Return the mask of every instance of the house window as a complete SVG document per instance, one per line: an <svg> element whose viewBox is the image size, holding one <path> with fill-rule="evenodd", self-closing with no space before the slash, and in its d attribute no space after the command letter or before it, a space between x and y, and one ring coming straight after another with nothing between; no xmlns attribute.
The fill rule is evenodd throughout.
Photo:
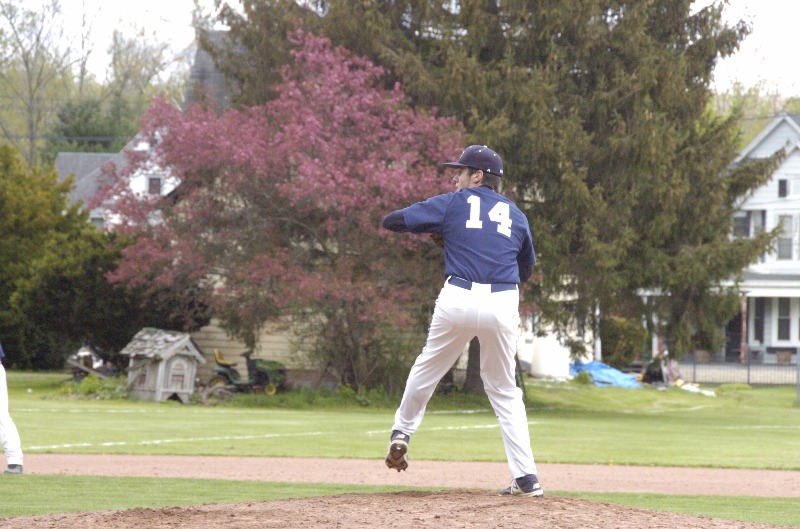
<svg viewBox="0 0 800 529"><path fill-rule="evenodd" d="M173 373L171 376L170 385L170 389L180 390L184 389L184 384L185 374L177 374Z"/></svg>
<svg viewBox="0 0 800 529"><path fill-rule="evenodd" d="M778 298L778 340L783 341L790 341L791 312L791 298Z"/></svg>
<svg viewBox="0 0 800 529"><path fill-rule="evenodd" d="M779 179L778 182L778 196L781 197L786 197L788 193L788 181L785 179Z"/></svg>
<svg viewBox="0 0 800 529"><path fill-rule="evenodd" d="M733 231L733 236L739 238L745 238L750 236L750 220L751 216L750 212L745 212L745 213L734 216Z"/></svg>
<svg viewBox="0 0 800 529"><path fill-rule="evenodd" d="M171 365L170 382L170 389L183 390L188 368L188 364L181 359L175 359Z"/></svg>
<svg viewBox="0 0 800 529"><path fill-rule="evenodd" d="M751 213L752 222L753 226L753 234L756 235L763 233L765 231L764 227L766 223L766 210L762 210L760 211L756 211Z"/></svg>
<svg viewBox="0 0 800 529"><path fill-rule="evenodd" d="M788 184L788 188L787 190L788 196L795 196L795 197L800 195L800 175L787 175Z"/></svg>
<svg viewBox="0 0 800 529"><path fill-rule="evenodd" d="M765 298L755 298L754 317L754 338L756 342L764 343L765 308Z"/></svg>
<svg viewBox="0 0 800 529"><path fill-rule="evenodd" d="M161 195L162 181L161 177L156 176L152 176L148 178L148 193L152 195Z"/></svg>
<svg viewBox="0 0 800 529"><path fill-rule="evenodd" d="M791 260L792 258L793 226L792 217L788 215L779 215L779 226L782 232L777 241L777 258L780 260Z"/></svg>

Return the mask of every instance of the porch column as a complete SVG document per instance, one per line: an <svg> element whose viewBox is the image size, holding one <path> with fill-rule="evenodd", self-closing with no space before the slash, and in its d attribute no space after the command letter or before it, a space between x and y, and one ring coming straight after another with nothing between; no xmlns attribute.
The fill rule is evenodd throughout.
<svg viewBox="0 0 800 529"><path fill-rule="evenodd" d="M748 325L747 327L748 317L748 298L744 295L741 299L741 304L740 311L741 315L740 322L740 363L746 363L748 355L747 350L748 344L747 335Z"/></svg>
<svg viewBox="0 0 800 529"><path fill-rule="evenodd" d="M600 306L598 301L595 305L594 322L594 327L593 331L594 337L594 356L596 361L602 361L602 349L600 329Z"/></svg>

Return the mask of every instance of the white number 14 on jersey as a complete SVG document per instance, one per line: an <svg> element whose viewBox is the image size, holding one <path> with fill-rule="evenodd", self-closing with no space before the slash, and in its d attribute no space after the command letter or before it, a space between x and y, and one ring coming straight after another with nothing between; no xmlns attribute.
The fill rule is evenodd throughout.
<svg viewBox="0 0 800 529"><path fill-rule="evenodd" d="M497 224L497 231L502 234L509 237L511 236L511 229L512 221L510 217L510 208L507 203L500 201L488 212L489 219ZM480 217L481 208L480 207L481 198L476 195L472 195L467 200L470 205L470 217L466 223L466 228L478 229L482 229L483 223Z"/></svg>

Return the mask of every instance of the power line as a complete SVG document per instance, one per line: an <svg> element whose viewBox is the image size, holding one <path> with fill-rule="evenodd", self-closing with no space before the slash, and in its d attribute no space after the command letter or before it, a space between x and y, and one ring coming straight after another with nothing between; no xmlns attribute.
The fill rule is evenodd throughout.
<svg viewBox="0 0 800 529"><path fill-rule="evenodd" d="M23 134L12 134L10 135L4 135L5 138L10 139L24 139L45 140L55 141L58 140L81 142L79 141L92 142L99 142L120 140L126 142L131 140L133 136L72 136L50 135L36 135L32 136Z"/></svg>

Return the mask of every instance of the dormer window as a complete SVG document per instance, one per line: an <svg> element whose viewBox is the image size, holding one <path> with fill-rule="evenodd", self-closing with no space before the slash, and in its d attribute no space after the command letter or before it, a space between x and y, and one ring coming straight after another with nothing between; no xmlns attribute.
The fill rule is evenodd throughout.
<svg viewBox="0 0 800 529"><path fill-rule="evenodd" d="M159 176L149 176L148 179L148 193L152 195L160 195L162 188L162 178Z"/></svg>
<svg viewBox="0 0 800 529"><path fill-rule="evenodd" d="M800 175L787 175L787 178L778 179L778 195L780 198L791 197L800 197Z"/></svg>

